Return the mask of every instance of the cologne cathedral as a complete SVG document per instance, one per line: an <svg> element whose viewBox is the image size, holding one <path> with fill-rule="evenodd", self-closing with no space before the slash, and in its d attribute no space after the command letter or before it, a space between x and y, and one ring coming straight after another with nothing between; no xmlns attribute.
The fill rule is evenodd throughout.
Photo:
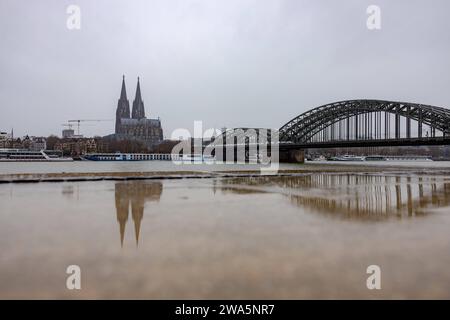
<svg viewBox="0 0 450 320"><path fill-rule="evenodd" d="M123 76L120 98L118 102L116 113L115 136L120 139L133 139L141 141L150 146L160 143L163 139L163 132L160 119L146 119L145 112L144 103L141 96L140 84L138 79L135 97L132 107L131 116L130 115L130 109L129 102L127 98L125 83L125 77Z"/></svg>

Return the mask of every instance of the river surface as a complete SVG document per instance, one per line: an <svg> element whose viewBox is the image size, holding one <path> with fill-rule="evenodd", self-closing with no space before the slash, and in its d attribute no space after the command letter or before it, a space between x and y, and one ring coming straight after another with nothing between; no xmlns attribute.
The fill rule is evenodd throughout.
<svg viewBox="0 0 450 320"><path fill-rule="evenodd" d="M197 163L177 164L171 161L80 161L75 161L71 162L0 162L0 174L44 173L80 173L117 172L160 172L191 171L220 171L243 170L257 170L265 166L254 164L217 164ZM287 169L294 169L300 166L297 164L279 164L280 168Z"/></svg>
<svg viewBox="0 0 450 320"><path fill-rule="evenodd" d="M191 164L176 164L170 161L138 161L134 162L108 161L76 161L72 162L0 162L0 174L46 173L59 173L63 172L67 173L112 172L147 172L178 171L187 171L191 170L198 171L225 171L248 170L257 170L267 166L247 164L199 164L195 163ZM353 166L357 167L361 166L392 167L430 168L435 169L450 169L450 161L357 161L341 162L331 161L315 161L310 164L332 167L338 165ZM303 168L303 165L280 163L279 170L289 170Z"/></svg>
<svg viewBox="0 0 450 320"><path fill-rule="evenodd" d="M239 299L279 298L286 299L317 298L321 299L398 298L450 298L450 176L405 173L309 173L287 176L162 180L0 184L0 298L172 298ZM66 267L77 264L81 269L81 290L67 290L66 285ZM381 269L381 290L369 290L366 285L368 265L378 265Z"/></svg>

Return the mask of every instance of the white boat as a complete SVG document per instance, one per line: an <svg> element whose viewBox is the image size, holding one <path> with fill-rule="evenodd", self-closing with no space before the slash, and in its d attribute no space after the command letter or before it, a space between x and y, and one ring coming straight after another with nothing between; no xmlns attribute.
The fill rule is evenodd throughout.
<svg viewBox="0 0 450 320"><path fill-rule="evenodd" d="M197 154L191 154L187 155L154 153L149 154L145 153L125 153L118 152L114 153L91 153L81 156L81 160L90 161L153 161L157 160L166 161L189 162L203 162L214 161L214 157L205 155Z"/></svg>
<svg viewBox="0 0 450 320"><path fill-rule="evenodd" d="M364 161L365 159L365 157L361 156L345 155L343 156L337 156L332 159L335 161Z"/></svg>
<svg viewBox="0 0 450 320"><path fill-rule="evenodd" d="M0 162L69 162L74 160L71 158L62 157L60 153L56 151L49 150L45 150L35 151L23 149L0 149Z"/></svg>
<svg viewBox="0 0 450 320"><path fill-rule="evenodd" d="M386 156L386 159L389 161L433 161L433 159L429 156L418 156L410 155L406 155L404 156Z"/></svg>
<svg viewBox="0 0 450 320"><path fill-rule="evenodd" d="M181 156L174 154L168 154L154 153L150 154L144 153L125 153L117 152L115 153L91 153L81 156L81 160L94 161L144 161L163 160L167 161L179 159Z"/></svg>

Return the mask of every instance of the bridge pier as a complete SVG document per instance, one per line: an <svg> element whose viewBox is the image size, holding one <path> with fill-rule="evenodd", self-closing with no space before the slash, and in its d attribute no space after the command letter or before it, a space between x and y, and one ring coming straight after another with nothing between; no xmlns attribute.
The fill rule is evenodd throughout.
<svg viewBox="0 0 450 320"><path fill-rule="evenodd" d="M297 149L295 150L280 150L279 155L279 161L285 163L304 163L305 159L305 153L304 149Z"/></svg>

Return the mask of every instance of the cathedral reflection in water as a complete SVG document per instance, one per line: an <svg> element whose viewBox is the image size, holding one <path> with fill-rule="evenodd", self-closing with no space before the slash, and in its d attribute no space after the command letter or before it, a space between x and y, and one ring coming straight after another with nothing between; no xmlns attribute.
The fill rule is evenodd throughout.
<svg viewBox="0 0 450 320"><path fill-rule="evenodd" d="M115 202L117 218L120 230L120 238L121 246L123 247L124 238L126 226L129 216L130 208L131 210L131 216L134 223L134 228L136 243L137 246L139 242L140 227L144 214L145 203L149 201L159 201L163 188L162 182L153 182L133 181L131 182L119 182L115 184Z"/></svg>

